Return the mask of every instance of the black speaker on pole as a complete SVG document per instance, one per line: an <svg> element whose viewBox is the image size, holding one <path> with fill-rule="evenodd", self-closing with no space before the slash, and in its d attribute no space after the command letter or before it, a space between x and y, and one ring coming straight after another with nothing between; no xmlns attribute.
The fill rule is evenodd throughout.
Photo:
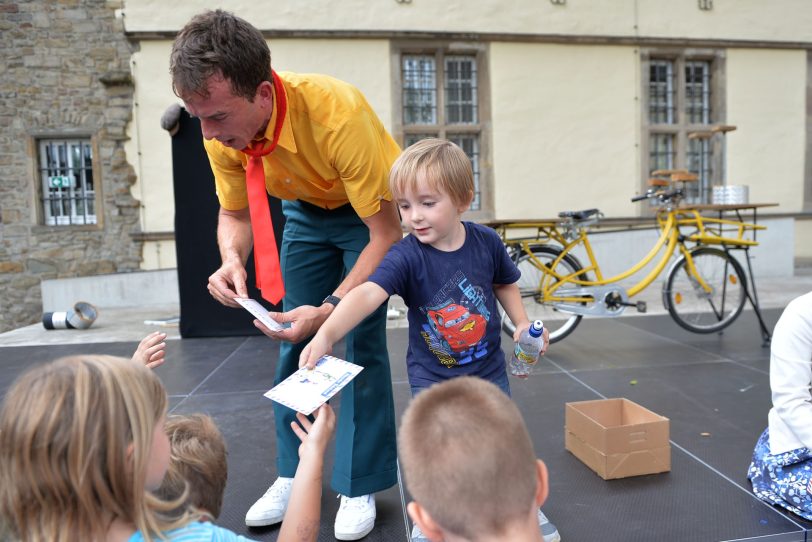
<svg viewBox="0 0 812 542"><path fill-rule="evenodd" d="M173 177L175 208L175 237L180 300L180 333L183 338L256 335L261 333L252 323L254 318L244 309L226 307L215 300L207 290L208 278L221 264L216 232L218 219L219 205L215 191L214 179L204 147L199 121L182 109L178 129L172 139ZM276 307L261 299L260 292L256 287L253 252L246 263L249 296L257 300L270 310L281 311L281 304ZM284 224L280 200L268 196L276 239L281 241Z"/></svg>

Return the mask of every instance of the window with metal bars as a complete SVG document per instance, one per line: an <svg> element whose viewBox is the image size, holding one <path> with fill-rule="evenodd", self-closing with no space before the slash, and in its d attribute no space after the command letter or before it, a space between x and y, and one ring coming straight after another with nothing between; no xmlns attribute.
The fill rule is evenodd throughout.
<svg viewBox="0 0 812 542"><path fill-rule="evenodd" d="M477 54L449 54L443 51L436 51L429 53L413 54L405 53L401 55L402 119L404 148L426 137L437 137L447 139L460 146L471 161L474 178L474 198L469 210L478 211L483 209L482 193L481 156L482 126L480 122L480 98Z"/></svg>
<svg viewBox="0 0 812 542"><path fill-rule="evenodd" d="M707 139L693 139L688 137L691 133L709 130L715 118L714 101L712 79L714 60L706 58L688 58L680 53L666 58L658 58L653 54L649 57L644 56L644 72L647 76L647 111L645 111L648 153L645 157L647 175L659 169L685 169L698 175L699 179L697 183L686 183L686 202L705 203L710 201L711 188L715 180L712 164L712 147Z"/></svg>
<svg viewBox="0 0 812 542"><path fill-rule="evenodd" d="M95 180L93 174L93 154L90 138L77 138L75 139L38 139L39 170L44 224L55 226L97 224Z"/></svg>

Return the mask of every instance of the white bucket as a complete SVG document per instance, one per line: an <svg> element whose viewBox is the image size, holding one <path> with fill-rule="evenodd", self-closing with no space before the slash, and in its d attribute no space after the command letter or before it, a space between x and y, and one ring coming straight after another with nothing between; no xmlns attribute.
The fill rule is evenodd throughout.
<svg viewBox="0 0 812 542"><path fill-rule="evenodd" d="M746 185L730 185L726 186L712 186L712 204L745 204L749 203L749 187Z"/></svg>

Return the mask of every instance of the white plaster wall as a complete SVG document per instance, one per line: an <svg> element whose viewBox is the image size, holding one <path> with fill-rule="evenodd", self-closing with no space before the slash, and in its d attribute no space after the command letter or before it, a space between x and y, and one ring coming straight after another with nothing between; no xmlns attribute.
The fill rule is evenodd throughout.
<svg viewBox="0 0 812 542"><path fill-rule="evenodd" d="M795 256L799 258L809 259L812 258L812 220L795 220L795 241L794 246L795 252Z"/></svg>
<svg viewBox="0 0 812 542"><path fill-rule="evenodd" d="M403 4L392 0L309 0L305 3L297 0L279 0L261 6L250 0L222 0L216 3L200 0L168 3L163 0L125 0L123 9L127 31L162 31L179 29L195 14L206 9L222 8L233 12L265 30L339 30L432 31L601 36L695 37L721 39L811 41L812 37L812 6L808 0L713 0L713 10L701 11L696 0L677 1L657 0L569 0L562 5L555 5L546 0L413 0Z"/></svg>
<svg viewBox="0 0 812 542"><path fill-rule="evenodd" d="M129 161L134 165L138 179L131 189L134 196L142 202L142 227L144 231L172 231L174 227L174 202L172 188L172 171L171 138L168 132L160 128L160 117L169 105L181 102L172 92L169 71L169 42L155 42L147 41L141 43L140 50L133 55L131 63L135 85L135 108L133 121L129 127L130 140L126 147Z"/></svg>
<svg viewBox="0 0 812 542"><path fill-rule="evenodd" d="M495 217L502 219L544 218L557 216L558 211L598 207L608 216L627 216L636 214L636 209L629 201L639 187L639 109L638 102L639 56L633 47L604 47L537 44L495 43L490 47L492 127L495 203Z"/></svg>
<svg viewBox="0 0 812 542"><path fill-rule="evenodd" d="M776 50L730 49L727 53L726 71L727 103L727 123L736 125L738 130L727 134L728 167L727 172L728 184L748 185L750 201L779 203L781 212L800 212L803 201L803 189L806 129L806 52L799 50Z"/></svg>

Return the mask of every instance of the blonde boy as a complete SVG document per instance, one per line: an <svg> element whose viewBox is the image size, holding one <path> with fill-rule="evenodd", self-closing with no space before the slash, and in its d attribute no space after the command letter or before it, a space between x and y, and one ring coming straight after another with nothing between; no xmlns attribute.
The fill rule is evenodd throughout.
<svg viewBox="0 0 812 542"><path fill-rule="evenodd" d="M407 355L408 374L413 393L450 378L465 375L474 375L493 382L509 394L509 385L500 341L501 331L497 300L517 326L514 338L530 325L516 283L521 274L509 257L500 238L492 229L460 219L472 202L474 185L470 161L463 151L449 140L424 139L406 149L394 164L390 173L390 188L400 211L402 222L410 234L391 248L369 280L351 291L322 326L300 357L300 366L312 367L322 355L331 351L332 345L394 294L400 294L409 308L409 349Z"/></svg>
<svg viewBox="0 0 812 542"><path fill-rule="evenodd" d="M390 189L409 235L393 246L368 281L352 289L336 308L301 354L299 365L312 368L321 356L330 352L334 344L394 294L400 295L408 306L409 344L406 359L408 376L413 395L437 383L461 376L475 376L494 383L508 395L510 391L501 339L501 328L497 299L512 321L517 323L514 340L530 325L516 282L520 275L498 235L490 228L460 219L472 202L474 186L470 161L461 149L450 141L430 138L418 142L406 149L394 163L389 175ZM555 527L539 510L538 521L547 542L561 540Z"/></svg>
<svg viewBox="0 0 812 542"><path fill-rule="evenodd" d="M410 516L430 541L542 541L537 523L537 511L548 495L547 471L544 463L535 456L532 443L520 413L513 402L494 385L477 378L463 377L439 384L417 396L404 412L398 438L399 458L408 488L414 500L407 507Z"/></svg>

